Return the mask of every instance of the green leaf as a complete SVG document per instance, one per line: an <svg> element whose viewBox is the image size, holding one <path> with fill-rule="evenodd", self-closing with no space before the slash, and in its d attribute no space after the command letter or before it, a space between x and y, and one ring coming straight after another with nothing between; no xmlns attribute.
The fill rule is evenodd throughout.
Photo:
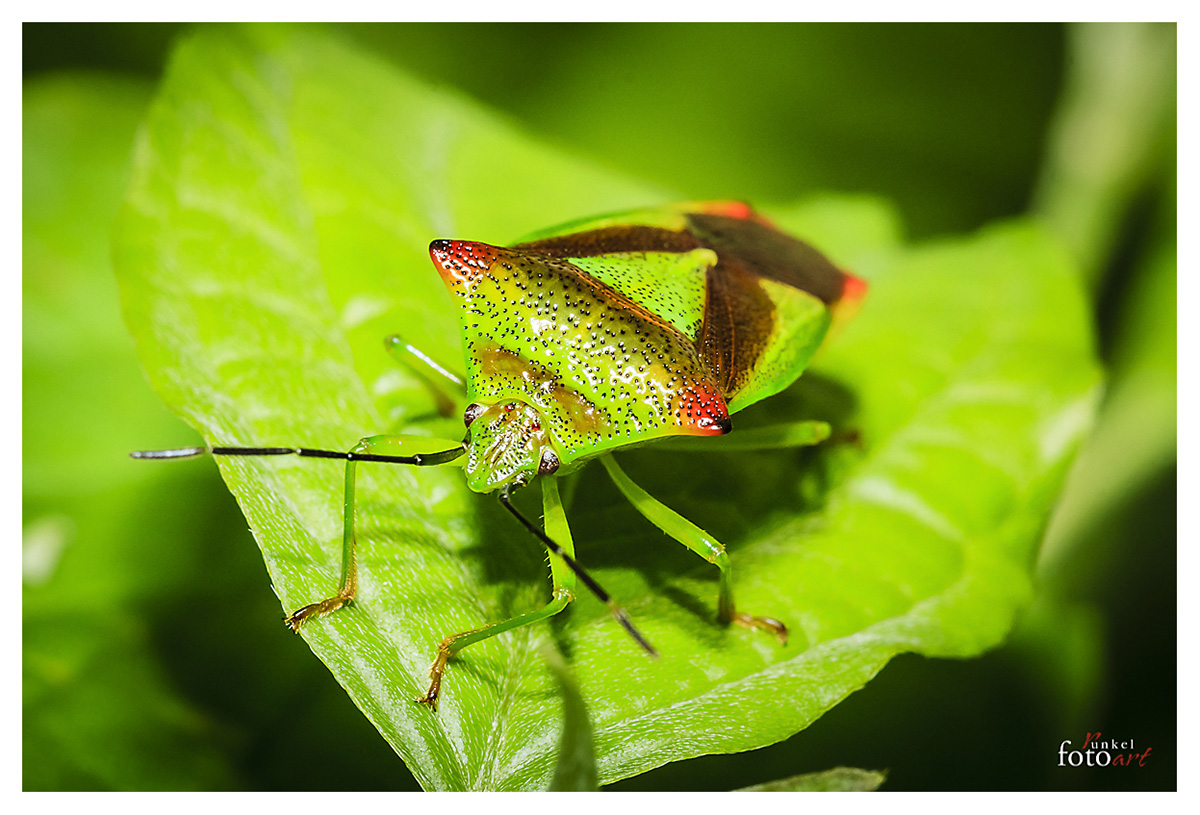
<svg viewBox="0 0 1200 815"><path fill-rule="evenodd" d="M551 624L521 629L471 647L450 665L436 714L415 704L441 637L536 608L549 598L541 548L487 497L469 493L457 468L360 467L358 522L360 589L355 605L305 627L306 640L426 788L546 789L563 727L553 678L536 654L549 637L566 656L592 718L601 784L689 756L757 748L794 734L867 681L900 651L967 657L999 643L1030 594L1029 564L1067 462L1088 424L1098 379L1083 299L1065 256L1034 227L1017 223L910 251L894 243L894 219L877 204L840 198L810 200L773 215L872 282L864 311L797 386L734 417L738 428L818 417L858 431L863 442L805 451L708 454L658 452L652 447L619 454L630 476L730 546L742 609L784 619L794 632L786 649L767 636L715 624L716 570L659 534L622 501L603 473L588 467L565 486L578 555L664 654L649 661L594 598L582 597ZM428 419L433 404L415 377L390 365L380 341L396 329L441 361L462 359L451 301L426 257L429 239L449 237L501 243L557 221L668 200L670 195L553 151L452 94L428 88L340 43L306 32L256 28L199 34L178 49L143 134L115 248L126 316L152 381L164 399L215 443L350 448L361 435L390 431L457 436L461 424ZM253 527L277 591L287 611L334 592L340 567L341 471L335 462L225 458L220 468Z"/></svg>
<svg viewBox="0 0 1200 815"><path fill-rule="evenodd" d="M822 772L808 773L745 788L740 791L751 792L868 792L877 790L886 780L886 772L874 771L845 767L838 767Z"/></svg>
<svg viewBox="0 0 1200 815"><path fill-rule="evenodd" d="M23 95L22 444L24 530L22 608L22 784L25 789L228 789L236 775L215 743L220 728L175 686L153 645L145 604L166 605L195 581L196 562L213 563L201 553L212 530L204 482L185 473L138 469L126 454L148 434L168 442L195 438L148 388L119 315L117 289L109 259L108 234L123 193L134 131L152 96L149 84L118 77L61 75L25 84Z"/></svg>

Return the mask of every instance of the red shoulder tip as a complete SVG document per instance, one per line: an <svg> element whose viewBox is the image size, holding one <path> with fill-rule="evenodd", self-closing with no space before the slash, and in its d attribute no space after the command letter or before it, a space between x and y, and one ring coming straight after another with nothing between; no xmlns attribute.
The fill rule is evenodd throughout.
<svg viewBox="0 0 1200 815"><path fill-rule="evenodd" d="M494 247L484 243L456 240L434 240L429 246L430 257L446 284L451 287L470 281L489 268L496 261L498 250Z"/></svg>
<svg viewBox="0 0 1200 815"><path fill-rule="evenodd" d="M869 287L866 281L848 273L844 273L843 291L840 301L860 302L865 296Z"/></svg>
<svg viewBox="0 0 1200 815"><path fill-rule="evenodd" d="M717 201L704 203L701 208L706 214L719 215L740 219L749 219L755 217L755 212L749 204L741 201Z"/></svg>
<svg viewBox="0 0 1200 815"><path fill-rule="evenodd" d="M680 417L679 425L684 435L722 435L731 431L732 424L724 397L710 382L696 382L678 392L675 398Z"/></svg>
<svg viewBox="0 0 1200 815"><path fill-rule="evenodd" d="M716 215L735 219L751 221L772 228L776 228L772 221L759 213L748 203L741 201L709 201L696 205L696 211L709 215Z"/></svg>
<svg viewBox="0 0 1200 815"><path fill-rule="evenodd" d="M830 329L830 335L836 335L846 323L857 314L867 293L869 287L866 281L851 274L843 272L843 289L840 298L832 304L833 318L833 323Z"/></svg>

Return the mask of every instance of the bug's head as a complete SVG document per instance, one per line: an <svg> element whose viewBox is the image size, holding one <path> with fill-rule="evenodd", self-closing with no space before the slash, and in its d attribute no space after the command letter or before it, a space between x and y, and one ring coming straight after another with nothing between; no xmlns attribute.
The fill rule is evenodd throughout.
<svg viewBox="0 0 1200 815"><path fill-rule="evenodd" d="M475 492L489 492L513 483L529 483L535 476L552 474L558 469L560 461L543 426L540 415L536 409L518 400L510 400L491 405L473 404L468 407L464 416L468 431L466 472L469 486Z"/></svg>

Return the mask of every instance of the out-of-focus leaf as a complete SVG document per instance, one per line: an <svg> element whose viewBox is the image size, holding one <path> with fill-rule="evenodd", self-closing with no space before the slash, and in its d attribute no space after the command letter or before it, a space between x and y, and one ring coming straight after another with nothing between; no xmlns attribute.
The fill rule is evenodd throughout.
<svg viewBox="0 0 1200 815"><path fill-rule="evenodd" d="M1110 560L1111 553L1098 560L1094 542L1112 521L1114 514L1124 511L1130 501L1137 500L1142 486L1168 469L1177 457L1177 256L1175 226L1174 162L1169 163L1165 187L1159 201L1154 235L1131 276L1118 313L1113 352L1111 381L1096 428L1073 468L1061 501L1048 530L1039 568L1045 577L1077 584L1100 578L1094 570ZM1083 572L1065 576L1064 570L1077 571Z"/></svg>
<svg viewBox="0 0 1200 815"><path fill-rule="evenodd" d="M550 625L522 629L470 648L450 666L437 714L414 705L442 636L535 608L548 594L542 553L489 500L469 494L457 469L361 468L358 515L360 593L354 606L306 627L307 641L427 788L544 788L552 776L562 722L548 702L556 693L534 644L554 636L571 665L592 716L600 781L616 780L683 757L756 748L788 737L858 688L898 652L968 657L1000 642L1029 594L1032 555L1069 458L1089 422L1098 378L1079 279L1062 253L1031 225L1012 224L910 251L891 243L891 220L836 200L773 213L782 225L822 246L827 235L834 259L870 278L872 289L863 312L796 387L737 416L738 427L815 416L858 430L864 443L813 451L708 456L640 450L621 455L630 475L731 546L741 608L782 618L793 627L790 645L714 624L715 571L651 529L593 471L583 470L570 509L579 555L665 655L649 662L594 599L584 597ZM378 341L397 327L441 360L461 358L450 301L424 255L431 237L460 237L498 243L561 219L663 199L662 193L553 152L452 95L430 90L374 60L320 36L261 28L193 37L178 50L142 140L116 248L124 306L152 380L164 399L215 443L349 448L359 436L394 428L446 435L453 425L417 421L430 404L411 377L389 367ZM252 524L285 609L293 609L333 591L340 565L341 477L336 463L230 458L221 469Z"/></svg>
<svg viewBox="0 0 1200 815"><path fill-rule="evenodd" d="M1092 288L1097 288L1119 237L1120 225L1136 195L1143 190L1174 143L1170 134L1175 115L1176 27L1174 23L1080 23L1069 28L1070 64L1063 100L1057 111L1035 201L1035 209L1078 257L1081 269Z"/></svg>
<svg viewBox="0 0 1200 815"><path fill-rule="evenodd" d="M1086 732L1088 727L1093 727L1099 704L1102 700L1106 651L1104 621L1098 609L1093 604L1064 599L1051 590L1041 592L1032 606L1024 613L1006 648L1016 656L1023 674L1030 677L1055 732L1067 733Z"/></svg>
<svg viewBox="0 0 1200 815"><path fill-rule="evenodd" d="M216 745L221 731L182 696L152 655L150 631L130 605L171 596L196 578L195 565L171 534L191 520L187 504L203 501L200 482L181 473L150 472L128 460L128 451L149 438L184 440L195 436L165 409L147 386L121 318L109 256L108 232L121 200L135 127L150 100L151 88L143 82L92 76L61 76L26 85L23 103L23 444L24 535L22 768L25 789L170 789L229 788L233 775Z"/></svg>
<svg viewBox="0 0 1200 815"><path fill-rule="evenodd" d="M1110 369L1109 384L1094 431L1075 462L1044 539L1037 570L1042 595L1014 633L1010 649L1042 692L1046 720L1063 735L1135 727L1144 743L1171 750L1175 734L1174 688L1175 658L1175 531L1172 471L1176 457L1176 351L1175 26L1158 24L1080 24L1071 28L1072 66L1035 208L1075 254L1095 295ZM1134 789L1174 788L1174 772L1161 765L1135 778L1078 778L1069 770L1051 771L1050 785L1057 788Z"/></svg>
<svg viewBox="0 0 1200 815"><path fill-rule="evenodd" d="M97 611L85 616L43 610L26 616L23 628L23 786L25 790L167 790L228 789L233 782L230 769L214 743L231 737L184 700L150 656L150 646L132 614Z"/></svg>
<svg viewBox="0 0 1200 815"><path fill-rule="evenodd" d="M804 189L868 191L895 201L915 235L958 233L1025 209L1040 161L1045 129L1057 98L1063 60L1063 28L1055 25L900 25L890 24L630 24L350 26L353 34L417 76L462 89L513 116L553 142L567 144L600 162L703 198L743 197L758 202L788 202Z"/></svg>
<svg viewBox="0 0 1200 815"><path fill-rule="evenodd" d="M799 775L745 788L740 791L749 792L866 792L875 791L886 781L886 772L875 771L844 767L838 767L826 771Z"/></svg>
<svg viewBox="0 0 1200 815"><path fill-rule="evenodd" d="M109 233L124 187L134 130L148 103L151 89L147 84L128 80L65 76L36 83L25 89L23 109L23 344L23 484L26 497L111 490L115 478L129 484L154 475L123 460L141 433L175 433L175 438L193 438L148 390L117 309L101 307L117 301L117 286L111 272Z"/></svg>

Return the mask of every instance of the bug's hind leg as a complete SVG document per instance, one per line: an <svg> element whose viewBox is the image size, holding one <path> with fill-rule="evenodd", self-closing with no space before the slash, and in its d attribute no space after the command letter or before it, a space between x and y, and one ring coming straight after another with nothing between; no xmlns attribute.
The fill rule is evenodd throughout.
<svg viewBox="0 0 1200 815"><path fill-rule="evenodd" d="M553 587L551 601L538 610L519 615L506 621L454 634L445 638L439 645L437 655L430 671L430 684L426 693L415 701L435 710L448 660L466 647L501 633L549 618L564 609L575 597L576 575L560 555L550 552L550 562ZM546 532L571 558L574 554L573 543L559 493L557 480L551 477L542 478L543 492L543 504Z"/></svg>
<svg viewBox="0 0 1200 815"><path fill-rule="evenodd" d="M391 356L407 368L423 382L434 398L439 414L444 417L454 416L465 401L467 392L464 377L452 371L415 346L406 342L400 334L394 334L387 337L384 342L386 349Z"/></svg>
<svg viewBox="0 0 1200 815"><path fill-rule="evenodd" d="M715 437L682 436L665 439L659 443L660 449L675 451L725 452L780 449L813 446L831 438L831 426L825 421L809 420L734 431L726 435Z"/></svg>
<svg viewBox="0 0 1200 815"><path fill-rule="evenodd" d="M733 596L730 560L724 546L705 531L652 497L625 474L609 454L600 459L616 486L645 517L665 533L718 567L720 572L719 585L718 618L722 621L748 628L765 630L775 634L783 645L787 642L788 630L785 624L773 618L756 616L737 611Z"/></svg>

